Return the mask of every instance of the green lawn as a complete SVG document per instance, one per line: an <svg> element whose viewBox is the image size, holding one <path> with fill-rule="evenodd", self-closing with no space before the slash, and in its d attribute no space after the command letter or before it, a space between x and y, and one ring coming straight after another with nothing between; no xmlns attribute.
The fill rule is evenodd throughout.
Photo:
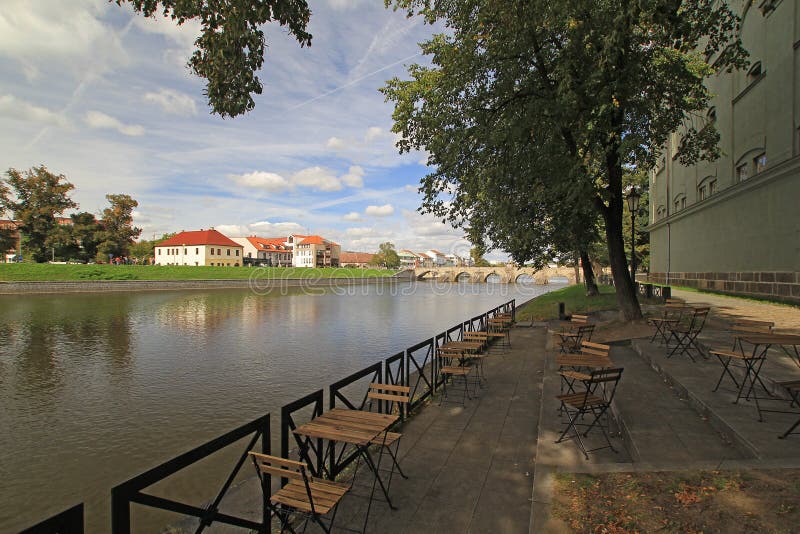
<svg viewBox="0 0 800 534"><path fill-rule="evenodd" d="M396 271L389 270L348 268L266 268L190 266L94 265L71 264L67 265L53 264L0 264L0 281L128 280L186 280L227 279L246 279L252 277L275 279L304 279L374 277L385 277L394 275Z"/></svg>
<svg viewBox="0 0 800 534"><path fill-rule="evenodd" d="M525 321L532 320L546 320L558 318L558 302L564 302L567 314L617 309L616 296L613 286L599 285L600 295L591 298L586 296L585 288L581 283L542 295L530 301L516 311L517 320Z"/></svg>

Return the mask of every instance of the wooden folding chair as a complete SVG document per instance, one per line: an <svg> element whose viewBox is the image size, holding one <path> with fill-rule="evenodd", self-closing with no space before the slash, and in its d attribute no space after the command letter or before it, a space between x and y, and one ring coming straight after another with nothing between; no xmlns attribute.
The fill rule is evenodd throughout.
<svg viewBox="0 0 800 534"><path fill-rule="evenodd" d="M439 372L443 378L443 387L442 396L440 399L440 405L443 404L448 397L447 384L449 379L459 377L463 380L464 385L461 405L465 406L465 400L473 398L469 395L468 388L468 378L471 371L471 366L464 365L465 356L462 350L448 349L437 348L437 355L439 366ZM448 400L447 402L453 402Z"/></svg>
<svg viewBox="0 0 800 534"><path fill-rule="evenodd" d="M367 394L369 401L370 412L376 400L381 413L392 413L396 410L401 414L407 414L411 388L407 386L390 384L370 383ZM399 444L402 434L397 432L386 432L384 437L383 433L372 440L370 444L382 446L389 454L393 462L387 485L387 492L390 487L395 467L402 477L407 479L400 466L397 456L399 449ZM386 409L382 409L385 403Z"/></svg>
<svg viewBox="0 0 800 534"><path fill-rule="evenodd" d="M304 517L306 526L309 520L319 525L326 534L330 532L341 500L350 488L348 484L310 477L305 463L250 451L249 454L252 459L262 487L263 496L269 509L279 518L281 525L281 532L288 531L295 533L291 523L294 516ZM290 481L275 493L271 494L271 476L285 478ZM327 526L323 521L323 516L333 512Z"/></svg>
<svg viewBox="0 0 800 534"><path fill-rule="evenodd" d="M615 368L593 371L589 374L587 379L583 380L585 387L585 391L556 396L561 403L561 409L568 415L568 424L555 443L560 443L566 439L575 440L578 447L588 461L588 453L609 447L612 451L617 452L611 443L608 431L609 423L607 413L613 400L622 373L624 368ZM595 426L600 429L608 445L587 450L583 440ZM587 428L583 433L578 430L578 426Z"/></svg>
<svg viewBox="0 0 800 534"><path fill-rule="evenodd" d="M692 361L696 361L691 354L692 349L696 350L698 354L704 358L706 357L696 340L702 330L710 310L709 306L701 308L694 308L687 322L669 326L670 333L667 339L667 348L669 348L669 342L673 337L676 341L676 345L667 356L669 358L678 352L688 355Z"/></svg>
<svg viewBox="0 0 800 534"><path fill-rule="evenodd" d="M787 390L791 396L790 406L796 406L800 407L800 380L793 380L795 381L780 382L779 384ZM794 431L800 424L800 418L778 438L780 439L784 439L795 432ZM788 413L797 413L795 412L785 412Z"/></svg>
<svg viewBox="0 0 800 534"><path fill-rule="evenodd" d="M583 381L590 377L587 373L593 370L611 367L613 365L610 359L610 346L608 345L584 341L582 344L581 352L576 354L559 354L556 358L556 364L559 368L559 373L561 378L560 393L575 393L574 385L576 381Z"/></svg>

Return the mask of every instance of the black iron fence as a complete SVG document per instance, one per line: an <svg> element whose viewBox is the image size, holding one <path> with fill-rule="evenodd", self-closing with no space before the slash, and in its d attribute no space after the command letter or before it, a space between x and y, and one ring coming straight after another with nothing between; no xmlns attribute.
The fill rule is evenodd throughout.
<svg viewBox="0 0 800 534"><path fill-rule="evenodd" d="M116 534L129 534L131 530L131 503L137 504L199 518L200 522L196 532L201 532L214 522L265 532L269 529L269 519L267 507L262 502L262 522L256 522L249 519L220 512L219 505L248 457L248 452L254 449L260 438L261 442L261 453L270 454L270 416L267 414L174 458L113 488L111 492L112 522L111 533ZM249 436L251 438L211 504L201 507L146 493L143 490L167 478L181 470Z"/></svg>
<svg viewBox="0 0 800 534"><path fill-rule="evenodd" d="M247 459L247 453L261 441L260 452L271 454L270 413L256 419L145 472L113 488L111 492L112 534L129 534L131 530L131 505L135 504L199 518L198 534L215 522L262 532L270 532L270 517L266 502L262 500L261 522L220 512L219 506ZM436 349L447 341L461 340L465 331L486 331L488 319L504 313L516 314L516 301L512 300L477 316L458 324L434 336L339 380L329 387L329 407L333 408L340 404L351 409L362 409L365 405L369 383L380 382L411 386L409 409L413 410L434 394L440 385L436 359ZM213 500L205 508L143 492L149 487L225 448L247 437L249 441ZM321 439L300 438L293 432L298 426L322 414L324 409L324 391L320 389L282 407L280 425L280 450L283 457L288 458L298 451L309 461L309 469L313 475L334 478L354 460L354 454L344 455L343 450L329 449L327 456ZM24 531L20 534L83 534L83 504L79 504ZM401 415L404 419L408 414L403 411Z"/></svg>

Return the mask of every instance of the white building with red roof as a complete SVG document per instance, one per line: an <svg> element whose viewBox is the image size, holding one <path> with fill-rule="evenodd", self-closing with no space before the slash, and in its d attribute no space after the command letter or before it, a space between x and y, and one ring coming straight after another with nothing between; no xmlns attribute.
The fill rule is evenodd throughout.
<svg viewBox="0 0 800 534"><path fill-rule="evenodd" d="M286 244L291 244L293 248L293 265L297 267L338 267L340 263L341 248L339 244L317 235L305 236L289 235Z"/></svg>
<svg viewBox="0 0 800 534"><path fill-rule="evenodd" d="M252 236L248 237L236 237L230 239L243 246L243 253L246 264L281 267L288 267L292 266L292 248L286 244L286 238L266 238Z"/></svg>
<svg viewBox="0 0 800 534"><path fill-rule="evenodd" d="M157 244L154 248L155 265L221 266L241 266L243 262L243 246L227 237L214 229L202 230L196 231L183 231L172 237Z"/></svg>

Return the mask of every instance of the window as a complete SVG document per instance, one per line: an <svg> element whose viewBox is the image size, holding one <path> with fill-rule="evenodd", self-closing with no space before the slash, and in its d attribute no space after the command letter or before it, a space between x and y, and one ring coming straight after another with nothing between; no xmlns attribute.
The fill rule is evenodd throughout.
<svg viewBox="0 0 800 534"><path fill-rule="evenodd" d="M674 207L676 212L679 211L680 207L680 203L679 200L675 200L674 203Z"/></svg>
<svg viewBox="0 0 800 534"><path fill-rule="evenodd" d="M766 169L767 163L767 158L765 153L762 153L754 158L755 173L757 174L761 172Z"/></svg>
<svg viewBox="0 0 800 534"><path fill-rule="evenodd" d="M709 182L709 193L708 191L709 196L710 196L716 193L716 188L717 180L713 180Z"/></svg>
<svg viewBox="0 0 800 534"><path fill-rule="evenodd" d="M187 250L188 249L184 248L183 253L185 255L187 254Z"/></svg>
<svg viewBox="0 0 800 534"><path fill-rule="evenodd" d="M706 186L700 186L698 190L698 196L701 201L706 199L707 197L707 190Z"/></svg>
<svg viewBox="0 0 800 534"><path fill-rule="evenodd" d="M158 255L161 255L161 249L158 249Z"/></svg>
<svg viewBox="0 0 800 534"><path fill-rule="evenodd" d="M235 252L235 254L238 258L239 254L239 252L238 248Z"/></svg>
<svg viewBox="0 0 800 534"><path fill-rule="evenodd" d="M736 176L738 181L740 182L744 181L748 179L748 163L741 163L736 169Z"/></svg>
<svg viewBox="0 0 800 534"><path fill-rule="evenodd" d="M222 249L217 249L217 255L222 255L221 250Z"/></svg>
<svg viewBox="0 0 800 534"><path fill-rule="evenodd" d="M231 255L231 251L230 249L226 249L227 253L227 256L230 256Z"/></svg>
<svg viewBox="0 0 800 534"><path fill-rule="evenodd" d="M195 250L195 254L198 255L199 255L199 248L196 248Z"/></svg>
<svg viewBox="0 0 800 534"><path fill-rule="evenodd" d="M686 199L685 197L681 199L681 209L685 209L686 207Z"/></svg>

